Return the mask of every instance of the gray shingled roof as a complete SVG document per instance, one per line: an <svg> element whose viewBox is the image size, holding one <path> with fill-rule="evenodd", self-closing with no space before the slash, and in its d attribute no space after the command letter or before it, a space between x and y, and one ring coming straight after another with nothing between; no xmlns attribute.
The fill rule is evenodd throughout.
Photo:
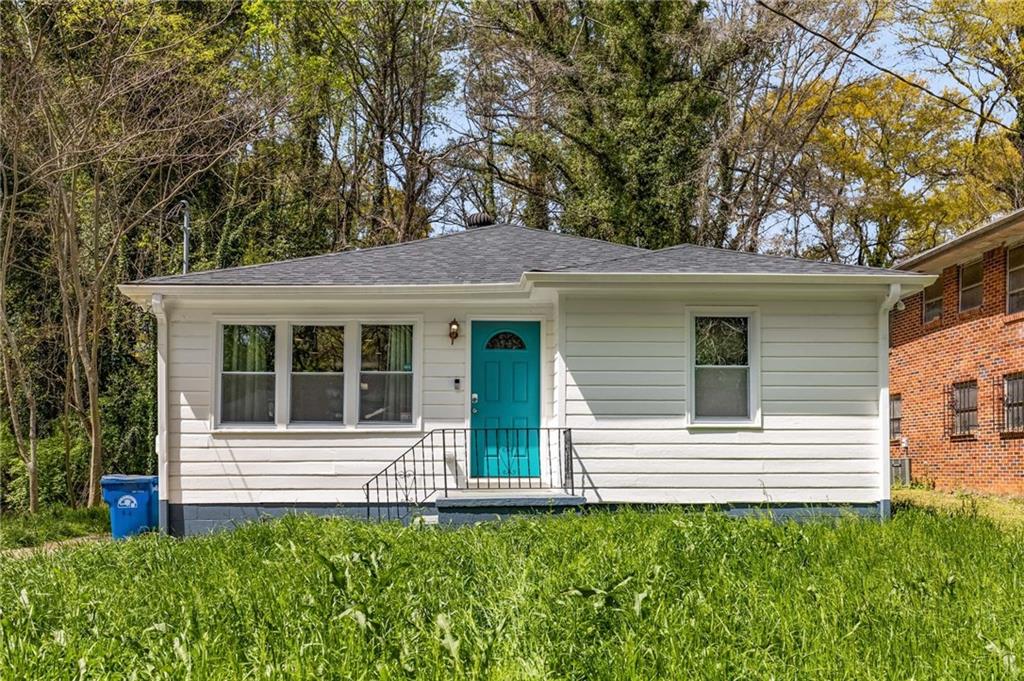
<svg viewBox="0 0 1024 681"><path fill-rule="evenodd" d="M686 245L653 251L574 236L507 225L495 225L401 244L335 253L265 264L150 278L136 283L151 285L351 285L356 286L397 285L518 283L524 272L670 273L893 274L886 270Z"/></svg>
<svg viewBox="0 0 1024 681"><path fill-rule="evenodd" d="M561 271L608 273L675 273L796 274L894 274L886 269L747 252L685 244L653 251L648 251L580 265L560 268Z"/></svg>
<svg viewBox="0 0 1024 681"><path fill-rule="evenodd" d="M490 283L518 283L524 271L554 269L645 252L641 249L607 242L509 225L494 225L405 243L250 266L151 278L137 283L154 284L224 285L404 285Z"/></svg>

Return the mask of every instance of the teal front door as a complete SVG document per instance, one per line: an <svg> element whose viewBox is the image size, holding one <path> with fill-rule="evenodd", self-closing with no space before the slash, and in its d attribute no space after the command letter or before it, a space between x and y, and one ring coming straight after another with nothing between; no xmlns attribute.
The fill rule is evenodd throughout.
<svg viewBox="0 0 1024 681"><path fill-rule="evenodd" d="M470 473L474 477L520 478L540 476L540 323L535 321L472 321Z"/></svg>

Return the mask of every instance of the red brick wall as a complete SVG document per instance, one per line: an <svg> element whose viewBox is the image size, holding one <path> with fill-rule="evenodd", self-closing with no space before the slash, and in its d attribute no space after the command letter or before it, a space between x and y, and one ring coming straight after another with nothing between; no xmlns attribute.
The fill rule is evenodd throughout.
<svg viewBox="0 0 1024 681"><path fill-rule="evenodd" d="M905 310L891 312L890 393L902 396L902 435L908 445L904 448L898 440L889 445L892 457L910 456L913 479L943 489L962 489L1024 496L1024 440L1000 434L1001 389L997 383L1004 374L1024 371L1024 313L1006 315L1005 248L998 248L983 254L983 304L977 309L960 314L958 267L947 268L943 273L943 317L925 326L922 322L923 293L904 300ZM948 431L947 388L954 382L976 380L978 384L978 428L972 437L952 438Z"/></svg>

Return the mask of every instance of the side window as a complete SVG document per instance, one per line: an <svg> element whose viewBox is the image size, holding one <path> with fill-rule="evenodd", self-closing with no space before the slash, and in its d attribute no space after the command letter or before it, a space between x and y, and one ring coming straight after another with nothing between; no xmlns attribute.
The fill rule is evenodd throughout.
<svg viewBox="0 0 1024 681"><path fill-rule="evenodd" d="M951 392L950 406L952 414L952 436L958 436L973 435L978 426L978 390L977 381L971 380L953 384Z"/></svg>
<svg viewBox="0 0 1024 681"><path fill-rule="evenodd" d="M889 423L890 433L890 440L895 440L900 438L902 434L902 400L901 395L894 395L890 397Z"/></svg>
<svg viewBox="0 0 1024 681"><path fill-rule="evenodd" d="M748 421L754 417L755 403L751 370L752 362L751 333L752 318L748 316L710 316L698 315L693 317L692 335L693 341L693 403L692 408L693 423L724 421Z"/></svg>
<svg viewBox="0 0 1024 681"><path fill-rule="evenodd" d="M359 377L359 421L365 423L411 423L413 419L412 411L413 399L413 371L412 362L413 325L381 325L361 326L361 367Z"/></svg>
<svg viewBox="0 0 1024 681"><path fill-rule="evenodd" d="M1007 313L1013 313L1024 311L1024 244L1009 250L1007 258Z"/></svg>
<svg viewBox="0 0 1024 681"><path fill-rule="evenodd" d="M1024 373L1017 373L1004 376L1003 381L1003 417L1002 432L1017 433L1024 432Z"/></svg>
<svg viewBox="0 0 1024 681"><path fill-rule="evenodd" d="M959 271L960 279L960 301L959 308L961 312L971 310L980 307L982 303L982 281L983 269L981 259L961 266Z"/></svg>
<svg viewBox="0 0 1024 681"><path fill-rule="evenodd" d="M923 322L926 324L937 319L941 319L943 310L943 289L942 278L940 274L939 279L929 286L924 289L923 296Z"/></svg>
<svg viewBox="0 0 1024 681"><path fill-rule="evenodd" d="M221 423L273 423L275 418L275 327L267 325L224 325L222 333L222 351L220 417Z"/></svg>

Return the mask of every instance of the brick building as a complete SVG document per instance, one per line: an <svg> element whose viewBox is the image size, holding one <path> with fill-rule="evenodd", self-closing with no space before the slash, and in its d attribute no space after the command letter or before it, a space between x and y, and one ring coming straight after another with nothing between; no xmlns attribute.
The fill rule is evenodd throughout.
<svg viewBox="0 0 1024 681"><path fill-rule="evenodd" d="M945 489L961 489L1024 496L1024 209L994 221L899 264L901 268L939 276L925 291L906 297L890 316L890 457L910 459L912 480Z"/></svg>

